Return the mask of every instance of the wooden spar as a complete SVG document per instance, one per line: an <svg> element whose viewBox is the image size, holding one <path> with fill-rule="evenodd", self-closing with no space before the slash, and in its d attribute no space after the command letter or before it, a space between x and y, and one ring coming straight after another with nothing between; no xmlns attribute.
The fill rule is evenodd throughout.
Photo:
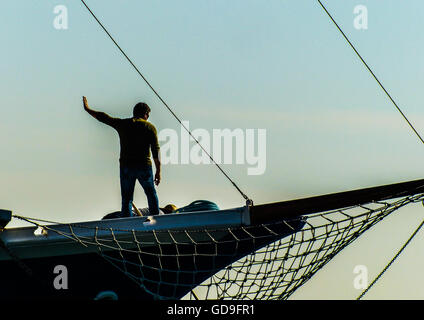
<svg viewBox="0 0 424 320"><path fill-rule="evenodd" d="M251 225L259 224L291 218L309 214L353 206L377 201L384 200L421 193L424 193L424 179L418 180L381 186L362 189L318 196L295 200L258 205L255 205L249 208L250 213Z"/></svg>
<svg viewBox="0 0 424 320"><path fill-rule="evenodd" d="M137 216L143 216L139 210L135 205L133 202L132 206Z"/></svg>

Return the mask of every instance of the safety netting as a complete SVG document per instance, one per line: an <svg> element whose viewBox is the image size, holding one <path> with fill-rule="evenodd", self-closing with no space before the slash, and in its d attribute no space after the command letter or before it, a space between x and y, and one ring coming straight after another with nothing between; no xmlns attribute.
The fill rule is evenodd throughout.
<svg viewBox="0 0 424 320"><path fill-rule="evenodd" d="M372 202L359 205L285 219L265 224L224 228L212 228L153 230L147 231L106 228L90 228L91 232L87 235L87 225L69 224L66 230L56 231L54 225L42 225L46 230L56 232L86 247L94 247L97 253L138 285L143 292L155 299L236 299L280 300L288 298L342 250L365 232L396 210L412 203L423 201L423 193L388 200ZM17 217L40 226L36 219Z"/></svg>

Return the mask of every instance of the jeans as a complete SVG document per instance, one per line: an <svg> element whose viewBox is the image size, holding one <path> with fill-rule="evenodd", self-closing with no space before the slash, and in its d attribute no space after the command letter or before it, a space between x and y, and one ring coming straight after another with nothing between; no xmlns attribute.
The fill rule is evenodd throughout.
<svg viewBox="0 0 424 320"><path fill-rule="evenodd" d="M132 209L133 197L135 185L135 181L138 180L141 185L142 186L147 197L148 202L149 212L151 215L155 215L159 214L159 208L158 199L154 184L153 177L152 167L148 165L144 166L130 166L120 165L120 174L121 194L122 202L121 213L122 217L130 217L134 215Z"/></svg>

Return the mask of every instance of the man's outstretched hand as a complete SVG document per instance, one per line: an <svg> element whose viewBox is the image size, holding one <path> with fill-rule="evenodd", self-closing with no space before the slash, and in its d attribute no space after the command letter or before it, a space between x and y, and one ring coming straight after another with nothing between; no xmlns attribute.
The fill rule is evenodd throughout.
<svg viewBox="0 0 424 320"><path fill-rule="evenodd" d="M84 108L85 110L89 110L89 108L86 97L84 95L83 97L83 102Z"/></svg>

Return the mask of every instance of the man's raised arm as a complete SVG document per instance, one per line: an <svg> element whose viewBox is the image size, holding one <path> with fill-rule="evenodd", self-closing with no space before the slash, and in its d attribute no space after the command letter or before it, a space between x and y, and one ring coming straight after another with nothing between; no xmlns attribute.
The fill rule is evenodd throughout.
<svg viewBox="0 0 424 320"><path fill-rule="evenodd" d="M96 119L99 120L99 121L111 126L114 127L115 121L118 119L113 118L106 114L106 113L93 110L88 106L87 100L85 96L83 96L83 100L84 110L87 112Z"/></svg>

